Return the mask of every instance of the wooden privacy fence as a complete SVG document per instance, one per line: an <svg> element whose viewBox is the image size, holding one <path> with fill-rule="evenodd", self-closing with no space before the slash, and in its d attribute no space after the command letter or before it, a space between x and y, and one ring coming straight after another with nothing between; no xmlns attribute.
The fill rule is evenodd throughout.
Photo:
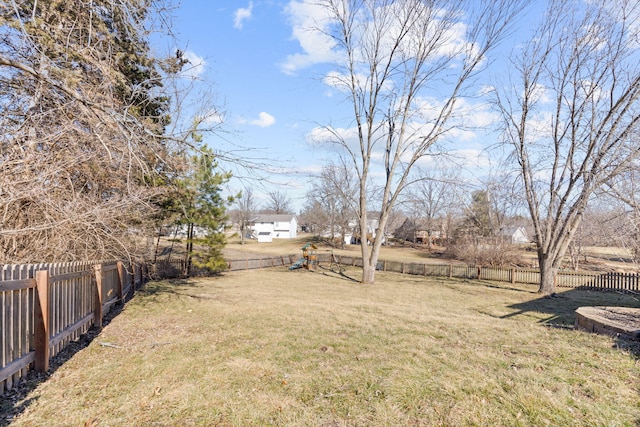
<svg viewBox="0 0 640 427"><path fill-rule="evenodd" d="M471 266L459 264L438 264L412 263L396 261L379 260L376 267L379 271L395 272L405 274L454 278L475 279L524 284L538 284L540 280L540 272L536 269L529 269ZM634 273L618 273L578 272L560 271L556 278L556 286L562 288L577 288L599 290L614 290L636 292L640 291L640 274ZM285 255L283 256L227 260L229 270L244 270L292 265L301 256L295 255ZM335 262L344 265L362 267L362 257L338 255L328 253L319 253L316 260L321 264L328 264Z"/></svg>
<svg viewBox="0 0 640 427"><path fill-rule="evenodd" d="M228 271L248 270L273 267L290 266L301 257L298 255L288 254L290 255L263 257L259 258L253 257L254 258L235 259L227 260Z"/></svg>
<svg viewBox="0 0 640 427"><path fill-rule="evenodd" d="M122 300L144 280L146 267L141 264L127 265L118 261L95 263L88 262L0 266L0 395L12 387L32 367L39 371L48 371L50 358L55 356L69 343L88 331L91 326L101 327L103 318L114 303Z"/></svg>

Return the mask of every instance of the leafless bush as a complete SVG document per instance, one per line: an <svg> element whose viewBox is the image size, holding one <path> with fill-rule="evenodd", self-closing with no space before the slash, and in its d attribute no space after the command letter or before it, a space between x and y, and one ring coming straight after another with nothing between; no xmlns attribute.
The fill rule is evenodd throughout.
<svg viewBox="0 0 640 427"><path fill-rule="evenodd" d="M149 54L144 24L147 7L128 0L113 2L95 0L88 5L77 2L10 2L14 7L0 7L0 158L0 263L10 263L96 259L114 256L147 256L149 249L145 237L149 235L158 203L172 192L170 177L178 175L183 167L184 140L166 136L164 129L168 104L161 90L159 69Z"/></svg>
<svg viewBox="0 0 640 427"><path fill-rule="evenodd" d="M517 255L517 249L514 245L503 243L487 244L483 244L467 242L463 242L451 245L447 249L448 256L468 263L474 265L478 265L496 267L506 267L518 265L519 259Z"/></svg>

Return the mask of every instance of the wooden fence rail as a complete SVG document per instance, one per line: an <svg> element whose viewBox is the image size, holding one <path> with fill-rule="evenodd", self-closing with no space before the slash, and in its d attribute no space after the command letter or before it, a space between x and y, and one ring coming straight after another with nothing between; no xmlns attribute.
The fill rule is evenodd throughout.
<svg viewBox="0 0 640 427"><path fill-rule="evenodd" d="M301 257L298 255L289 254L289 255L254 258L235 259L227 260L228 271L246 270L265 268L287 266L291 265Z"/></svg>
<svg viewBox="0 0 640 427"><path fill-rule="evenodd" d="M441 277L488 280L493 281L524 284L538 284L540 280L540 272L536 269L528 269L472 266L459 264L432 264L395 261L379 260L376 268L381 271L394 272L405 274ZM577 288L599 290L612 290L636 292L640 291L640 274L634 273L614 273L580 272L560 271L556 279L556 286L560 288ZM299 255L283 255L285 256L237 259L227 260L228 268L231 271L275 267L290 265L298 259ZM336 255L329 253L318 253L317 260L320 265L335 262L343 265L363 267L362 258L355 256Z"/></svg>
<svg viewBox="0 0 640 427"><path fill-rule="evenodd" d="M118 261L93 263L88 262L43 264L15 265L0 266L0 395L10 388L32 368L42 372L48 370L50 358L55 356L69 343L88 331L91 326L101 327L103 318L114 303L121 301L143 281L145 266L140 264L128 265Z"/></svg>

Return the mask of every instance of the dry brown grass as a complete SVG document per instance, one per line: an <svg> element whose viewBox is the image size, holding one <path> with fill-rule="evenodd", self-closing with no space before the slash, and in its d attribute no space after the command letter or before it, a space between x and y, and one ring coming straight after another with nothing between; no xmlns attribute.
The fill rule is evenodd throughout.
<svg viewBox="0 0 640 427"><path fill-rule="evenodd" d="M240 245L240 240L236 237L229 237L227 245L225 249L225 255L231 258L236 257L243 257L247 255L265 256L274 255L295 254L302 255L301 249L306 243L313 242L317 244L319 253L335 253L336 255L361 256L361 250L359 245L345 245L343 249L338 246L333 247L324 241L318 241L318 238L302 232L296 239L275 239L270 243L259 243L255 240L246 240L244 245ZM381 246L380 259L391 261L422 262L444 262L433 253L429 253L426 247L411 247Z"/></svg>
<svg viewBox="0 0 640 427"><path fill-rule="evenodd" d="M570 330L574 308L584 304L639 304L635 299L615 294L570 291L551 299L539 299L533 288L490 283L438 280L379 272L377 285L364 286L328 270L311 271L270 270L228 273L218 278L149 283L88 347L78 353L24 398L25 411L15 421L15 426L131 426L216 425L227 426L423 426L496 425L507 426L636 425L640 422L639 361L633 349L621 349L617 339ZM358 271L347 270L345 275L358 278Z"/></svg>

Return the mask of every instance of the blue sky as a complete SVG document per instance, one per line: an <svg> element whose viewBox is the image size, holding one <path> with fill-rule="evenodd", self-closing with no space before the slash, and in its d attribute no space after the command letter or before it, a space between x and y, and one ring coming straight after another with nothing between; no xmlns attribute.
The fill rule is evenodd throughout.
<svg viewBox="0 0 640 427"><path fill-rule="evenodd" d="M304 205L304 194L309 188L310 177L321 169L334 154L307 142L307 135L320 124L347 122L349 115L347 106L341 102L341 95L323 83L323 78L331 69L332 52L326 41L305 30L305 26L319 11L303 0L203 1L183 1L175 13L174 30L181 46L193 64L198 64L198 78L215 85L217 104L223 106L225 133L218 137L209 137L206 142L214 148L231 144L254 149L253 156L266 158L264 164L268 169L286 171L281 174L263 174L264 179L257 181L232 182L233 189L241 189L243 184L251 186L261 202L264 192L271 190L285 191L291 198L297 212ZM473 132L459 137L456 149L470 164L487 162L477 158L487 143L495 143L495 136ZM486 106L479 103L468 107L480 121L489 121L491 115ZM237 176L244 175L243 171L236 171Z"/></svg>
<svg viewBox="0 0 640 427"><path fill-rule="evenodd" d="M285 191L289 194L297 211L302 205L302 197L308 186L309 175L319 171L328 153L316 150L306 143L305 135L320 122L330 117L327 113L336 109L336 100L325 95L326 89L320 84L318 71L289 65L289 56L301 52L299 41L293 37L292 16L287 10L288 1L226 1L222 2L186 1L175 12L174 31L192 63L199 64L198 77L214 85L217 102L225 110L223 132L220 138L208 137L207 143L214 148L231 143L256 150L250 156L265 158L264 165L269 171L287 171L281 174L261 172L265 180L257 181L233 182L232 187L239 189L245 184L253 188L257 197L262 198L262 193L271 190ZM235 174L244 175L241 170Z"/></svg>

